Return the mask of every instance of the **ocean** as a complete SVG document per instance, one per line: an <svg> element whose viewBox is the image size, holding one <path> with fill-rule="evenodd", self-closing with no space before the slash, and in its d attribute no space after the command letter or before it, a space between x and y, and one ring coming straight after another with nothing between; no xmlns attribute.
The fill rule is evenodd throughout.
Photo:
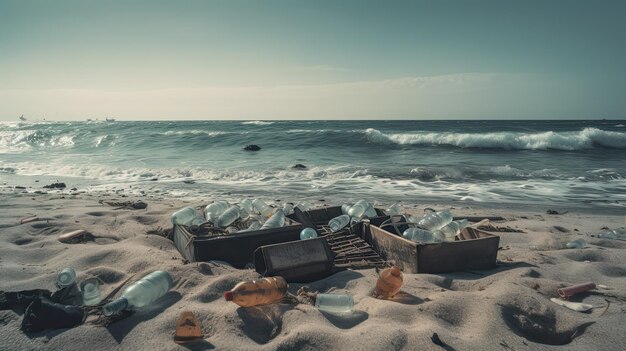
<svg viewBox="0 0 626 351"><path fill-rule="evenodd" d="M601 120L587 121L452 121L158 121L112 122L100 121L78 122L0 122L0 183L5 193L14 191L16 185L26 186L28 192L40 191L43 183L59 180L82 191L122 193L129 195L170 197L211 200L218 198L238 199L247 196L258 196L270 200L295 201L302 200L335 203L361 198L382 202L400 201L414 205L437 203L455 206L568 208L623 214L626 210L626 122ZM262 148L256 152L244 151L242 147L254 143ZM295 164L305 165L305 169L292 169Z"/></svg>

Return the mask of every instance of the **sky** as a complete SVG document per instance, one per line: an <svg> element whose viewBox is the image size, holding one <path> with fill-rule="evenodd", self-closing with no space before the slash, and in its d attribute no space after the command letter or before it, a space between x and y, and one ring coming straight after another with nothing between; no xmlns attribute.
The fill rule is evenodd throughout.
<svg viewBox="0 0 626 351"><path fill-rule="evenodd" d="M626 119L626 1L530 0L479 0L385 1L351 0L283 1L195 0L179 1L145 0L103 1L81 0L0 0L0 120L14 120L22 114L29 119L66 120L113 117L119 120L187 119Z"/></svg>

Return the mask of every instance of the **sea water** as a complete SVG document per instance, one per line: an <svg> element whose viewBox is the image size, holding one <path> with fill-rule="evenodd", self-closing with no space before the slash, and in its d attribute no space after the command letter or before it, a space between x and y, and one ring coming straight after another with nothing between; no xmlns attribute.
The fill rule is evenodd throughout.
<svg viewBox="0 0 626 351"><path fill-rule="evenodd" d="M79 191L93 191L191 199L223 199L236 202L249 196L262 198L269 202L276 200L316 203L319 199L338 204L365 199L390 203L399 199L408 204L441 203L474 206L486 205L509 206L540 205L546 208L553 206L622 213L626 207L626 129L623 121L265 121L37 122L0 122L0 193L41 190L42 185L58 180ZM253 153L242 149L249 144L259 145L261 150ZM307 169L291 169L297 163L305 165ZM22 191L14 186L27 186Z"/></svg>

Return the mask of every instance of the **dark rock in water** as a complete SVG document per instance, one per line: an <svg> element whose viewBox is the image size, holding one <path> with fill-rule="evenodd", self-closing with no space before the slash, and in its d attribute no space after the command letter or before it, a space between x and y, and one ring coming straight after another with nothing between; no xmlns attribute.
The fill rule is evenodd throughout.
<svg viewBox="0 0 626 351"><path fill-rule="evenodd" d="M22 186L15 186L15 189L26 189L26 187Z"/></svg>
<svg viewBox="0 0 626 351"><path fill-rule="evenodd" d="M137 201L131 204L131 207L134 209L143 209L147 208L148 205L142 201L140 200Z"/></svg>
<svg viewBox="0 0 626 351"><path fill-rule="evenodd" d="M155 177L155 178L150 179L150 181L158 181L159 179Z"/></svg>
<svg viewBox="0 0 626 351"><path fill-rule="evenodd" d="M249 151L258 151L262 149L257 145L251 144L244 147L244 150Z"/></svg>
<svg viewBox="0 0 626 351"><path fill-rule="evenodd" d="M291 167L294 169L306 169L307 167L305 165L301 164L297 164Z"/></svg>
<svg viewBox="0 0 626 351"><path fill-rule="evenodd" d="M43 188L52 189L56 188L61 189L66 188L66 184L64 183L51 183L53 184L43 186Z"/></svg>

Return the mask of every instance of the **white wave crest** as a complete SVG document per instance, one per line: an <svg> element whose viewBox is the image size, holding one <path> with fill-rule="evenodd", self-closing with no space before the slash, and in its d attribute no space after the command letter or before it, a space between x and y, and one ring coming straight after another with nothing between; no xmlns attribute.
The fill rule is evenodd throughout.
<svg viewBox="0 0 626 351"><path fill-rule="evenodd" d="M370 127L364 132L371 142L375 143L409 145L447 145L465 148L495 148L511 150L546 150L551 149L572 151L577 150L590 149L597 145L613 148L626 148L626 133L606 131L595 128L585 128L581 131L567 132L555 132L551 131L538 133L501 132L487 133L464 133L430 132L386 134Z"/></svg>
<svg viewBox="0 0 626 351"><path fill-rule="evenodd" d="M246 121L241 123L241 124L250 125L269 125L274 124L274 122L266 121L254 120L256 121Z"/></svg>
<svg viewBox="0 0 626 351"><path fill-rule="evenodd" d="M167 131L163 133L157 133L160 135L170 136L173 135L206 135L210 137L212 137L227 134L227 132L218 131L208 132L210 131L198 130L188 130L184 131Z"/></svg>

